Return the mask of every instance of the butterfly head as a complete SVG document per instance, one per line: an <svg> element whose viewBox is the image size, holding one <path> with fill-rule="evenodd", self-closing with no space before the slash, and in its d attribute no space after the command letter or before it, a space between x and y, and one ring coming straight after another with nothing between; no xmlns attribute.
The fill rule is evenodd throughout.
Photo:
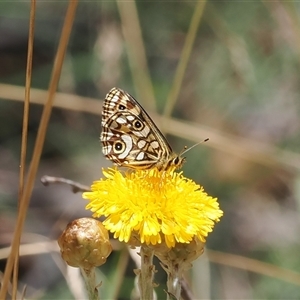
<svg viewBox="0 0 300 300"><path fill-rule="evenodd" d="M186 158L181 156L180 154L178 155L174 153L172 157L168 160L168 165L167 163L166 169L173 169L171 168L180 169L182 167L186 160Z"/></svg>
<svg viewBox="0 0 300 300"><path fill-rule="evenodd" d="M174 153L172 153L172 155L170 159L169 159L166 167L165 168L165 169L172 168L180 169L182 167L186 160L186 158L182 156L185 153L201 143L205 142L209 140L208 138L207 138L202 141L196 144L189 148L187 148L187 146L184 147L182 151L178 155Z"/></svg>

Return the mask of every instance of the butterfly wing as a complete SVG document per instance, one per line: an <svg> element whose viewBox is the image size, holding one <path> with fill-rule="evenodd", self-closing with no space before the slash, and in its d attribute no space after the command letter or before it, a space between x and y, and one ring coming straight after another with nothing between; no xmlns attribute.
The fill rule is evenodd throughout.
<svg viewBox="0 0 300 300"><path fill-rule="evenodd" d="M119 166L125 166L137 169L148 169L154 166L163 165L172 155L172 150L166 139L139 103L128 93L118 88L113 88L105 97L102 116L102 131L100 139L103 145L103 152L105 156Z"/></svg>

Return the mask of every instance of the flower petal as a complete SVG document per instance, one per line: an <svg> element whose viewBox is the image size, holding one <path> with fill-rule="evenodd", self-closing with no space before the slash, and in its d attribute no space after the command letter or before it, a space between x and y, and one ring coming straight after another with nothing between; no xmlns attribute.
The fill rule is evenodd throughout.
<svg viewBox="0 0 300 300"><path fill-rule="evenodd" d="M103 223L105 227L113 233L115 237L122 241L128 242L133 233L139 237L141 243L152 244L152 245L159 244L163 241L170 247L174 247L176 243L189 243L194 237L198 237L200 241L204 242L208 234L213 229L215 222L218 222L223 213L220 209L216 198L207 195L202 188L193 181L184 177L182 173L177 173L173 170L161 171L154 169L122 173L119 170L110 168L102 171L106 178L94 182L91 187L92 192L87 192L83 193L83 198L90 201L86 207L92 211L94 217L106 216L107 218Z"/></svg>

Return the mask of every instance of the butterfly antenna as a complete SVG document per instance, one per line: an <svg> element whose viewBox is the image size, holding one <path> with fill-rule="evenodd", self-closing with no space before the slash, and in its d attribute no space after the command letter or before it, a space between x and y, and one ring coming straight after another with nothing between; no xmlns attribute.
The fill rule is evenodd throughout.
<svg viewBox="0 0 300 300"><path fill-rule="evenodd" d="M188 148L187 147L186 145L180 155L182 155L192 149L200 144L201 144L208 141L210 139L208 138L205 139L199 142Z"/></svg>

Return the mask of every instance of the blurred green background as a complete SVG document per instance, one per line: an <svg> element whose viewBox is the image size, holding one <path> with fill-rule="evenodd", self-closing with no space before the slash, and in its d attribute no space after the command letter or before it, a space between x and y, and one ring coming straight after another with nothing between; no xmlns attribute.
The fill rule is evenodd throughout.
<svg viewBox="0 0 300 300"><path fill-rule="evenodd" d="M69 221L76 218L90 215L80 194L73 194L68 186L59 185L43 186L39 180L44 174L72 179L87 185L101 176L101 168L112 164L103 157L99 141L101 114L101 101L112 87L117 86L131 93L155 117L158 112L163 118L154 118L163 132L170 133L168 139L176 152L207 137L211 140L194 148L186 154L187 162L183 168L184 174L202 185L209 194L218 198L224 215L207 241L207 248L258 260L299 273L300 265L299 252L300 223L299 214L300 178L300 157L299 153L300 137L300 3L295 1L210 1L205 5L191 50L182 83L174 81L177 68L197 5L196 1L138 1L134 2L96 1L80 1L59 85L59 92L99 100L99 111L92 114L79 109L63 109L58 102L52 114L24 231L22 242L27 244L56 239ZM30 2L0 1L0 224L0 240L2 249L11 243L17 210L18 183L23 107L22 93L15 97L15 87L24 86L25 78ZM226 264L225 254L222 263L208 261L206 254L198 260L188 277L196 299L300 299L300 273L294 281L279 269L279 275L266 276L258 272L251 272L246 264L236 268ZM47 90L68 1L38 1L35 28L32 87ZM27 285L27 297L46 299L74 299L64 265L57 252L46 253L40 249L40 253L21 257L19 278L20 286ZM103 284L100 290L105 300L112 297L108 290L114 290L117 299L129 299L133 286L135 265L130 258L120 288L116 283L120 259L124 259L121 245L116 245L116 249L107 262L98 272ZM42 105L32 104L30 110L28 150L29 163L42 110ZM158 298L165 298L164 272L160 269L156 277ZM183 127L164 118L166 105L171 105L170 116L189 126ZM167 99L175 87L179 88L179 94L173 106ZM1 271L5 270L5 257L1 257ZM144 54L147 65L139 64ZM135 43L133 37L138 37L142 38Z"/></svg>

